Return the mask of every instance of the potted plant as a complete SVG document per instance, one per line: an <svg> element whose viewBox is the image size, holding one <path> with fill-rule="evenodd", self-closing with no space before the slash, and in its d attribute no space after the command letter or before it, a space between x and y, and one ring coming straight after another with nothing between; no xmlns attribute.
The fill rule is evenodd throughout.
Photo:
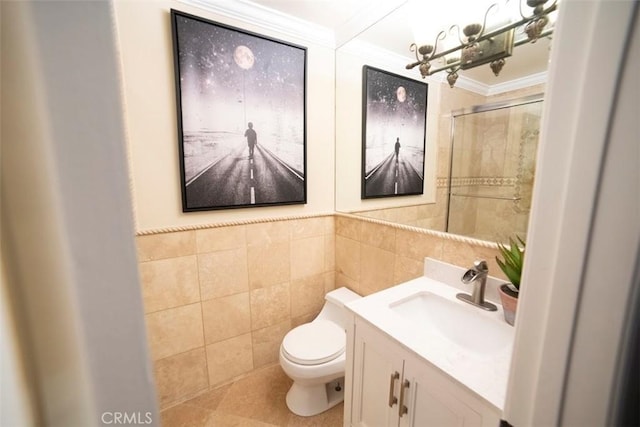
<svg viewBox="0 0 640 427"><path fill-rule="evenodd" d="M509 247L498 242L498 249L503 259L496 257L498 265L509 280L510 284L504 284L499 287L505 320L510 325L514 324L521 278L522 270L524 259L525 243L520 237L516 237L518 242L511 238L509 240Z"/></svg>

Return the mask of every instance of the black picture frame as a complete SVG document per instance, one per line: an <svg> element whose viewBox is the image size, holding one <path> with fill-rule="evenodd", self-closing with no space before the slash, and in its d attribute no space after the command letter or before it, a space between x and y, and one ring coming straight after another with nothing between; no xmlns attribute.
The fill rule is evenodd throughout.
<svg viewBox="0 0 640 427"><path fill-rule="evenodd" d="M173 41L182 202L183 212L281 205L303 204L307 203L306 160L306 74L307 48L219 23L172 9L171 20Z"/></svg>
<svg viewBox="0 0 640 427"><path fill-rule="evenodd" d="M363 69L362 152L361 199L415 195L424 194L424 177L428 84L365 65Z"/></svg>

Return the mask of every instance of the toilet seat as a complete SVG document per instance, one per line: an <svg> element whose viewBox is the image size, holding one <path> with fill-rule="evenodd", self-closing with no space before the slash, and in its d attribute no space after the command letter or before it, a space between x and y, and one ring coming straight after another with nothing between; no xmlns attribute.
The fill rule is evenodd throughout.
<svg viewBox="0 0 640 427"><path fill-rule="evenodd" d="M282 344L283 353L286 358L295 363L303 365L316 365L328 362L335 359L345 351L346 341L346 335L344 330L334 323L324 320L317 320L313 322L301 325L288 332L284 338Z"/></svg>

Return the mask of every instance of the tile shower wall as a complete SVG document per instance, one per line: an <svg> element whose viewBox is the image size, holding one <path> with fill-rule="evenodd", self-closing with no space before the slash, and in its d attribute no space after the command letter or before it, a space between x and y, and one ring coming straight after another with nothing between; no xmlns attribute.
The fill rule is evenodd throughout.
<svg viewBox="0 0 640 427"><path fill-rule="evenodd" d="M271 222L137 236L138 255L149 344L154 364L155 381L161 408L169 407L266 365L277 363L280 341L290 329L313 318L322 308L324 295L335 287L335 246L334 217L326 216L313 218Z"/></svg>

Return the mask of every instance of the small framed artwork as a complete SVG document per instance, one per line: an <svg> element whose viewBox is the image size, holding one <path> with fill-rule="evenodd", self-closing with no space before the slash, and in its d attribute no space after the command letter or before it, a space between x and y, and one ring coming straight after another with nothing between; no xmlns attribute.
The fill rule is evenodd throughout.
<svg viewBox="0 0 640 427"><path fill-rule="evenodd" d="M306 203L306 48L256 34L171 9L178 125L179 149L183 212Z"/></svg>
<svg viewBox="0 0 640 427"><path fill-rule="evenodd" d="M426 120L428 85L420 82L365 65L363 69L363 107L362 176L361 199L423 194L425 151Z"/></svg>

